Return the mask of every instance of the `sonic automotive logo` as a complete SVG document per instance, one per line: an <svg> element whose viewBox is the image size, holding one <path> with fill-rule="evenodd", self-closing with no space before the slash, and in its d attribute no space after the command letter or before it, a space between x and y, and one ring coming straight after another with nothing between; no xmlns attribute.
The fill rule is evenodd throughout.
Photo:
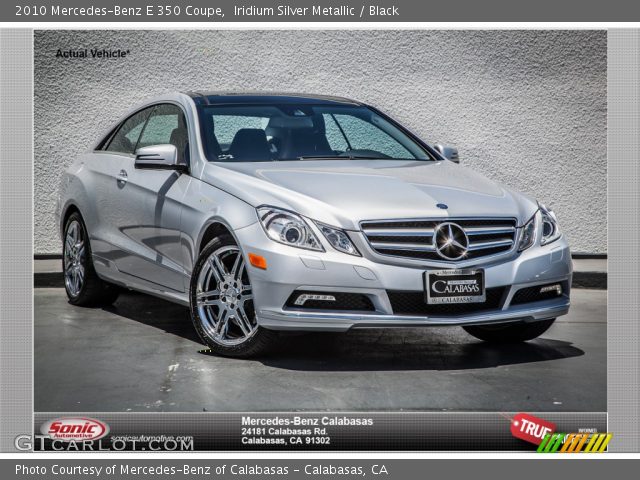
<svg viewBox="0 0 640 480"><path fill-rule="evenodd" d="M65 417L48 421L41 426L41 433L53 440L57 440L66 442L87 441L99 440L109 434L109 428L107 424L96 419L85 417Z"/></svg>

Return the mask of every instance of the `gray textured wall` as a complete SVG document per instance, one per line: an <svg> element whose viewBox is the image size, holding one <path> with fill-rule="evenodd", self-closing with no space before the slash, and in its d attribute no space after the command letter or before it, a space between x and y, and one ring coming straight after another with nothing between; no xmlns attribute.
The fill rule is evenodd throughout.
<svg viewBox="0 0 640 480"><path fill-rule="evenodd" d="M301 91L345 96L368 102L384 110L427 140L454 144L460 148L462 163L554 207L575 252L606 253L606 32L596 31L303 31L40 31L35 36L35 253L58 253L61 249L52 215L59 175L77 154L88 148L101 132L135 102L166 91L208 89ZM130 56L123 60L56 59L58 48L129 48Z"/></svg>

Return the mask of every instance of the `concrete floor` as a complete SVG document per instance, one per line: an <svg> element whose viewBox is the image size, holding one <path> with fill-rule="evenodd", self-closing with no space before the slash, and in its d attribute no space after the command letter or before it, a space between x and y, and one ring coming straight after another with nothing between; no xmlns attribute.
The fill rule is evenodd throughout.
<svg viewBox="0 0 640 480"><path fill-rule="evenodd" d="M274 352L257 360L237 360L220 358L204 352L190 322L187 309L142 294L126 293L109 309L87 309L69 306L61 288L36 288L35 295L35 410L48 412L75 411L181 411L185 412L206 411L370 410L505 411L606 411L606 290L572 290L572 313L562 318L540 339L521 345L489 346L471 337L459 328L445 328L353 331L347 334L310 334L285 337L283 344Z"/></svg>

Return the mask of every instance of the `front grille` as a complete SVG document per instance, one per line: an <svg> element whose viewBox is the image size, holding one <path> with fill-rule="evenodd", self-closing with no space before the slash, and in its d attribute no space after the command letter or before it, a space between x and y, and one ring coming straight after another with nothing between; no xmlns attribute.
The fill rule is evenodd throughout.
<svg viewBox="0 0 640 480"><path fill-rule="evenodd" d="M361 223L362 230L374 251L380 254L416 259L440 261L461 261L489 256L510 251L513 247L516 240L517 228L516 220L511 218L497 219L447 219L433 220L400 220L366 221ZM448 260L444 258L436 251L434 237L437 228L444 222L455 224L462 228L468 239L468 250L465 256L457 260Z"/></svg>
<svg viewBox="0 0 640 480"><path fill-rule="evenodd" d="M510 303L512 305L524 304L539 301L554 299L562 295L555 290L540 293L541 289L548 286L561 285L562 290L564 293L564 284L556 282L555 283L546 285L538 285L533 287L529 287L518 290L514 295Z"/></svg>
<svg viewBox="0 0 640 480"><path fill-rule="evenodd" d="M302 309L327 310L364 311L375 311L374 305L369 297L363 294L335 292L324 292L300 290L296 290L291 295L285 304L285 308L292 309ZM308 300L302 305L296 305L295 302L302 294L330 295L334 297L336 301L316 300Z"/></svg>
<svg viewBox="0 0 640 480"><path fill-rule="evenodd" d="M397 291L389 290L387 292L394 314L399 315L451 316L481 312L489 310L493 310L500 309L504 302L504 296L506 287L496 287L486 289L486 301L482 303L435 304L431 305L426 303L425 294L421 291Z"/></svg>

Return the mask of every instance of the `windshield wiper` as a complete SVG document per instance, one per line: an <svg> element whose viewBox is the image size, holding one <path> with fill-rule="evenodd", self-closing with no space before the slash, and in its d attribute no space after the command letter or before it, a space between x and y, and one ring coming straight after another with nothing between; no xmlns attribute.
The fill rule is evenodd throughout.
<svg viewBox="0 0 640 480"><path fill-rule="evenodd" d="M296 158L299 160L314 160L318 159L327 160L347 160L350 158L342 156L321 155L317 155L315 156L300 156Z"/></svg>
<svg viewBox="0 0 640 480"><path fill-rule="evenodd" d="M360 160L358 159L367 160L383 160L388 159L384 157L364 156L340 156L320 155L315 156L301 156L297 159L302 161L309 160Z"/></svg>

